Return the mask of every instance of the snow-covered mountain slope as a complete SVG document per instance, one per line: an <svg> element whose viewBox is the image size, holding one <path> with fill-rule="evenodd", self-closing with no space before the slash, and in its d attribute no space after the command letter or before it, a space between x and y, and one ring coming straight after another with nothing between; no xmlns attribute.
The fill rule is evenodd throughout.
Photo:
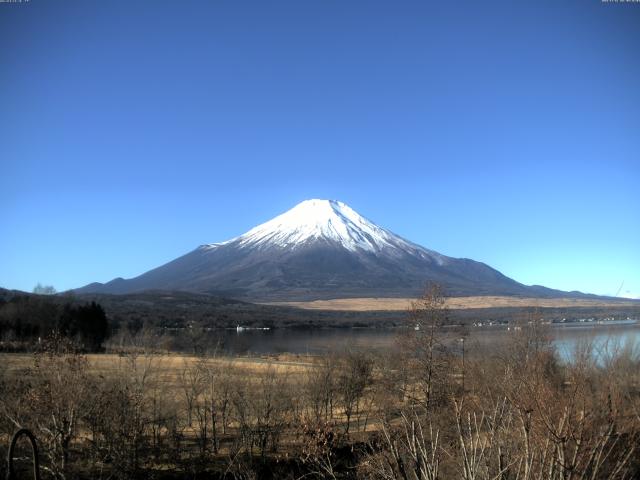
<svg viewBox="0 0 640 480"><path fill-rule="evenodd" d="M417 295L428 281L439 282L452 295L534 295L546 296L564 293L537 287L526 287L484 264L472 260L447 257L406 240L364 218L348 206L338 201L313 199L302 202L290 210L228 241L203 245L175 260L130 280L119 278L105 284L94 283L78 290L82 292L125 293L154 289L189 291L220 294L253 300L297 300L358 297L404 297Z"/></svg>
<svg viewBox="0 0 640 480"><path fill-rule="evenodd" d="M205 248L216 248L222 245L234 243L246 248L268 248L277 247L289 249L302 248L310 242L321 240L332 242L352 252L360 250L377 253L399 249L413 252L420 251L440 261L444 260L443 256L407 241L361 216L346 204L333 200L312 199L304 201L288 211L250 230L245 234L223 243L203 246Z"/></svg>

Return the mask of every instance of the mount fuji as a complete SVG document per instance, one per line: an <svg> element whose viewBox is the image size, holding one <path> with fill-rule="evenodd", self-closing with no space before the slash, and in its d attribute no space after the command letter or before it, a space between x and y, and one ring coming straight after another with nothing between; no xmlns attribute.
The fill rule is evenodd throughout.
<svg viewBox="0 0 640 480"><path fill-rule="evenodd" d="M362 297L414 297L423 289L426 282L436 282L443 285L447 294L454 296L482 295L563 296L575 295L536 286L524 286L485 264L470 259L449 257L415 244L366 219L347 205L339 201L314 199L304 201L288 211L228 241L203 245L181 257L132 279L117 278L105 284L93 283L75 291L81 293L100 293L121 294L152 290L176 290L229 296L256 301L305 300Z"/></svg>

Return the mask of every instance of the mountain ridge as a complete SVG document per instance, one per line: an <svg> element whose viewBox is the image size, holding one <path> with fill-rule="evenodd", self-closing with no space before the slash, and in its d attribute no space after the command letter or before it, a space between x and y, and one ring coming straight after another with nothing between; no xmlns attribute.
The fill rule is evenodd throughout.
<svg viewBox="0 0 640 480"><path fill-rule="evenodd" d="M469 259L449 257L407 240L363 217L346 204L335 200L310 199L302 202L286 212L253 228L241 235L220 243L203 244L185 255L131 279L118 278L103 284L96 282L76 290L80 293L130 293L148 290L178 290L236 297L252 301L297 300L361 297L409 297L418 295L427 282L441 283L450 296L486 295L548 296L583 296L588 294L564 292L539 286L526 286L506 276L486 264Z"/></svg>

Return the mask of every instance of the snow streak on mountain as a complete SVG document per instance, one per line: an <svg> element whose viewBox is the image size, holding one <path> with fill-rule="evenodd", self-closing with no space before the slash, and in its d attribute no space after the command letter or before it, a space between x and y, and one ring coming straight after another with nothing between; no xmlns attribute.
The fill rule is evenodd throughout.
<svg viewBox="0 0 640 480"><path fill-rule="evenodd" d="M252 300L295 300L360 297L404 297L417 295L428 281L441 283L450 295L547 295L560 293L540 287L526 287L484 264L473 260L448 257L408 241L364 218L346 204L337 201L312 199L304 201L288 211L226 242L207 244L169 263L129 280L119 278L105 284L94 283L78 290L82 292L127 293L145 290L181 290L232 296Z"/></svg>

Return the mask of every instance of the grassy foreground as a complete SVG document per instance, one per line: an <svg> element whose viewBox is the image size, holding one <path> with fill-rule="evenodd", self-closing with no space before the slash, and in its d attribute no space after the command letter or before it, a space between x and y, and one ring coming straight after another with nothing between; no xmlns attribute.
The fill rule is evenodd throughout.
<svg viewBox="0 0 640 480"><path fill-rule="evenodd" d="M161 352L150 343L143 347L132 345L115 353L84 355L63 338L46 339L32 354L1 354L0 359L0 449L5 449L10 436L19 426L31 429L39 442L43 478L67 479L164 478L415 479L619 479L640 477L637 445L640 440L640 356L635 346L626 345L599 358L587 342L577 349L572 364L560 363L550 343L546 324L527 323L490 352L453 351L443 340L440 324L442 311L427 304L412 311L411 325L420 324L420 330L409 329L397 337L397 348L375 355L362 351L342 351L318 357L286 355L264 358L229 358L208 354L189 356ZM29 454L23 445L16 462L24 468Z"/></svg>

